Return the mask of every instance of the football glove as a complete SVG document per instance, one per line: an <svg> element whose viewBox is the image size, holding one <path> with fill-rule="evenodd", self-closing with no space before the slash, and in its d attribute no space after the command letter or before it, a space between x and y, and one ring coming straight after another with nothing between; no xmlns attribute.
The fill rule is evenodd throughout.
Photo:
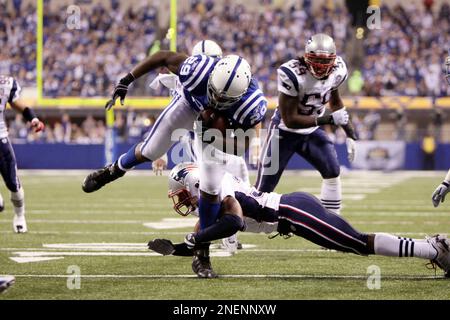
<svg viewBox="0 0 450 320"><path fill-rule="evenodd" d="M348 156L348 160L351 164L354 161L356 153L356 146L355 141L351 138L346 138L346 144Z"/></svg>
<svg viewBox="0 0 450 320"><path fill-rule="evenodd" d="M436 189L433 193L432 196L432 200L434 207L438 207L439 205L439 203L444 202L446 194L449 192L449 186L450 186L449 182L444 180Z"/></svg>
<svg viewBox="0 0 450 320"><path fill-rule="evenodd" d="M32 128L35 133L36 131L36 133L44 130L45 128L45 127L44 123L39 120L38 118L34 118L31 122L31 128Z"/></svg>
<svg viewBox="0 0 450 320"><path fill-rule="evenodd" d="M111 99L106 103L105 108L107 110L111 109L115 104L117 98L120 98L120 102L122 106L124 105L124 101L128 91L128 87L135 79L132 73L129 73L128 75L121 79L115 88Z"/></svg>
<svg viewBox="0 0 450 320"><path fill-rule="evenodd" d="M165 255L170 255L174 253L175 252L175 248L173 244L170 240L164 239L154 239L148 243L148 248L160 254Z"/></svg>
<svg viewBox="0 0 450 320"><path fill-rule="evenodd" d="M334 124L338 126L340 126L348 124L349 120L349 115L345 107L343 108L338 110L332 113L331 114L333 121Z"/></svg>

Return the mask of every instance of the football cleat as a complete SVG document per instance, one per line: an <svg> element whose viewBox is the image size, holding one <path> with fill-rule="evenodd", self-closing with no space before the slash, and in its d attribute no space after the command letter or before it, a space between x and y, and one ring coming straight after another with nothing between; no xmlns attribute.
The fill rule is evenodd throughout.
<svg viewBox="0 0 450 320"><path fill-rule="evenodd" d="M230 253L234 253L239 249L238 247L239 243L237 239L237 235L235 234L227 238L223 238L222 241L222 248L229 252ZM242 248L242 245L241 246Z"/></svg>
<svg viewBox="0 0 450 320"><path fill-rule="evenodd" d="M4 206L4 201L2 197L1 196L0 194L0 212L3 212L5 207Z"/></svg>
<svg viewBox="0 0 450 320"><path fill-rule="evenodd" d="M211 265L209 253L209 247L207 248L194 250L194 255L192 265L192 270L196 273L199 278L217 278L218 276L213 270Z"/></svg>
<svg viewBox="0 0 450 320"><path fill-rule="evenodd" d="M175 252L175 248L173 244L170 240L164 239L154 239L148 243L148 248L160 254L165 255L170 255L174 253Z"/></svg>
<svg viewBox="0 0 450 320"><path fill-rule="evenodd" d="M117 161L113 164L108 165L103 168L93 172L86 177L83 182L82 186L83 192L90 193L98 190L108 183L109 183L121 177L126 173L117 166Z"/></svg>
<svg viewBox="0 0 450 320"><path fill-rule="evenodd" d="M11 276L0 276L0 293L4 292L6 290L15 283L15 277Z"/></svg>
<svg viewBox="0 0 450 320"><path fill-rule="evenodd" d="M450 242L445 235L436 235L432 237L427 237L427 241L436 249L437 253L436 257L430 261L432 265L436 265L442 269L445 273L445 277L450 277Z"/></svg>
<svg viewBox="0 0 450 320"><path fill-rule="evenodd" d="M28 231L27 226L26 220L24 215L18 216L19 215L15 215L13 221L13 229L15 233L25 233Z"/></svg>

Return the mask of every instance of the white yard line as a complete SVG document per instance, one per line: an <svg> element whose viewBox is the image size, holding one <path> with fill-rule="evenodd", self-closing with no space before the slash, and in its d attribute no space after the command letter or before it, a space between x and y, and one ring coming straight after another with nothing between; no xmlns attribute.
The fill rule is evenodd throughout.
<svg viewBox="0 0 450 320"><path fill-rule="evenodd" d="M268 279L289 279L287 278L298 279L344 279L367 280L368 276L366 275L336 275L292 274L224 274L219 276L219 278L244 278L255 279L259 278ZM138 275L126 275L120 274L116 275L112 274L85 275L81 274L79 277L89 279L173 279L182 278L180 279L188 278L186 279L199 278L193 274L160 274ZM433 280L438 280L440 279L447 280L440 276L433 276L425 275L421 276L401 275L385 275L381 278L384 280L424 280L428 279ZM74 278L74 275L52 274L16 274L15 277L20 278Z"/></svg>

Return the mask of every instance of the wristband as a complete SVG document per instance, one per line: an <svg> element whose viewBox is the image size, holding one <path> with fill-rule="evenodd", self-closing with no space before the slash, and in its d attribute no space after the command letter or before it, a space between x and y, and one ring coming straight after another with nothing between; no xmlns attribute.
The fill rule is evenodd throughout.
<svg viewBox="0 0 450 320"><path fill-rule="evenodd" d="M135 79L134 75L131 72L129 73L123 78L119 81L119 83L127 86L132 83Z"/></svg>
<svg viewBox="0 0 450 320"><path fill-rule="evenodd" d="M22 114L25 120L29 122L30 122L35 118L37 118L37 116L33 110L31 108L27 107L23 110Z"/></svg>
<svg viewBox="0 0 450 320"><path fill-rule="evenodd" d="M318 126L328 124L334 124L334 121L332 116L330 115L326 115L328 116L316 117L315 123L317 127Z"/></svg>

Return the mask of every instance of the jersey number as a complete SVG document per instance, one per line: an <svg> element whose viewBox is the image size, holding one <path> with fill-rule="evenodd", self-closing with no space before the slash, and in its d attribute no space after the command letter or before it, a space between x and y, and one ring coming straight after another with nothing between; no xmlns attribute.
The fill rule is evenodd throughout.
<svg viewBox="0 0 450 320"><path fill-rule="evenodd" d="M189 74L193 68L194 67L194 63L197 61L197 57L193 56L185 60L180 70L180 74L181 76L185 76Z"/></svg>
<svg viewBox="0 0 450 320"><path fill-rule="evenodd" d="M301 114L306 115L311 115L314 113L315 109L321 106L326 104L329 101L331 90L328 90L323 96L321 93L305 94L301 102L302 106L304 106L303 110L301 110Z"/></svg>

